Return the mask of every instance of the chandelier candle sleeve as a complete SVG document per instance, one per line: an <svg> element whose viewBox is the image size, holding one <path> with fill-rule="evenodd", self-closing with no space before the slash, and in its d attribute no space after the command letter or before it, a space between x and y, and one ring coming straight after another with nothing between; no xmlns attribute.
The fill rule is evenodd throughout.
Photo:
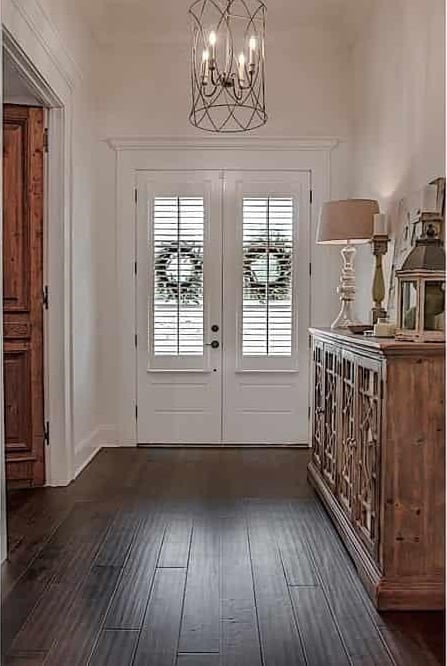
<svg viewBox="0 0 447 666"><path fill-rule="evenodd" d="M203 51L202 64L202 68L203 66L202 72L203 82L206 83L208 82L209 72L209 52L207 49Z"/></svg>
<svg viewBox="0 0 447 666"><path fill-rule="evenodd" d="M242 52L239 56L239 79L242 83L245 79L245 57L243 53Z"/></svg>
<svg viewBox="0 0 447 666"><path fill-rule="evenodd" d="M211 48L211 60L214 61L216 57L216 43L217 39L215 31L211 31L209 38L209 44Z"/></svg>
<svg viewBox="0 0 447 666"><path fill-rule="evenodd" d="M255 37L251 37L249 43L249 63L250 67L254 65L255 63L255 59L254 61L255 56L256 44L256 39Z"/></svg>

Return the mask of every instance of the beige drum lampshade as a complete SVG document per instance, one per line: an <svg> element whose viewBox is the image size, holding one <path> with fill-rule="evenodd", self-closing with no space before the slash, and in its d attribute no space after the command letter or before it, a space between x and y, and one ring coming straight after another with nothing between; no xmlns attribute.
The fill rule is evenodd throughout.
<svg viewBox="0 0 447 666"><path fill-rule="evenodd" d="M330 201L323 204L321 211L317 235L317 243L327 244L347 244L348 241L354 244L367 242L373 237L374 215L379 212L379 205L377 201L368 199L350 199L348 200Z"/></svg>

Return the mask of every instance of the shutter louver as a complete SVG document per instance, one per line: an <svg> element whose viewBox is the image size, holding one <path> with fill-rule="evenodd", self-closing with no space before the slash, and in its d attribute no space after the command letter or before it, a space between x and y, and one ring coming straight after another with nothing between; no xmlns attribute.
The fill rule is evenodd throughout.
<svg viewBox="0 0 447 666"><path fill-rule="evenodd" d="M292 356L293 315L293 301L292 284L294 239L294 202L292 198L282 197L243 197L243 274L244 278L243 291L242 351L244 356Z"/></svg>
<svg viewBox="0 0 447 666"><path fill-rule="evenodd" d="M203 356L203 326L204 316L203 283L204 227L205 214L203 197L155 197L153 204L154 310L153 315L153 355L158 356Z"/></svg>

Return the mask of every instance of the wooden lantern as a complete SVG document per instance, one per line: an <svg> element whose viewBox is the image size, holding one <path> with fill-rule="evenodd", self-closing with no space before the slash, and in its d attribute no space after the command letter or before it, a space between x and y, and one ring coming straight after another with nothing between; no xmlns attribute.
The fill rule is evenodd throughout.
<svg viewBox="0 0 447 666"><path fill-rule="evenodd" d="M436 216L428 214L423 214L423 232L401 268L397 273L398 283L398 317L396 339L401 340L420 342L445 342L445 254L439 235L439 229L440 219Z"/></svg>

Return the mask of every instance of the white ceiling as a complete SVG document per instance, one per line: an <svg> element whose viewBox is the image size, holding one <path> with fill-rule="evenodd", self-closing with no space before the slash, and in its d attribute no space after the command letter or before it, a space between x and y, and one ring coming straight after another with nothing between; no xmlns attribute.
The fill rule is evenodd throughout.
<svg viewBox="0 0 447 666"><path fill-rule="evenodd" d="M168 42L179 39L188 29L187 11L192 0L77 0L76 7L98 42L105 45L111 45L123 42L153 43L160 42ZM266 0L268 24L275 28L289 28L297 23L304 24L339 23L343 26L348 13L357 11L359 6L370 0ZM49 5L57 0L47 0Z"/></svg>

